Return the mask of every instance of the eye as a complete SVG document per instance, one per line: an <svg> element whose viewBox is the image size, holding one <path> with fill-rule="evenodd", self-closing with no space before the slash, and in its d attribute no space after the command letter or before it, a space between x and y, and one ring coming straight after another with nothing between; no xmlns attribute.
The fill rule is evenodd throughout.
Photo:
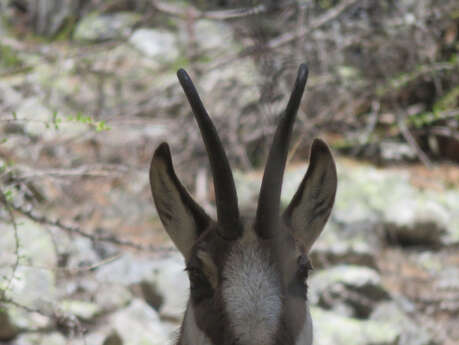
<svg viewBox="0 0 459 345"><path fill-rule="evenodd" d="M305 284L308 277L309 273L313 268L313 267L307 255L302 255L298 257L298 262L297 260L298 266L298 275L300 279L304 280Z"/></svg>
<svg viewBox="0 0 459 345"><path fill-rule="evenodd" d="M203 273L199 268L191 266L187 266L185 270L187 271L189 276L190 282L190 289L194 289L198 288L203 285L206 281L205 275Z"/></svg>
<svg viewBox="0 0 459 345"><path fill-rule="evenodd" d="M199 302L204 299L209 298L213 295L213 291L209 282L207 278L201 269L193 266L187 266L186 271L188 272L190 283L190 292L191 296L195 302Z"/></svg>

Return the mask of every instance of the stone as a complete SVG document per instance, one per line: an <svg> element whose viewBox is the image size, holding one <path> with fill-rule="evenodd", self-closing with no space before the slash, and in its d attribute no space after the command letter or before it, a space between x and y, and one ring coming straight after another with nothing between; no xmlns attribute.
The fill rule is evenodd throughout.
<svg viewBox="0 0 459 345"><path fill-rule="evenodd" d="M411 184L409 172L387 169L383 170L368 166L349 166L345 164L338 164L338 177L339 183L332 220L344 226L352 224L369 222L383 228L387 239L403 245L451 245L459 242L459 209L457 205L459 201L459 188L446 189L440 193L432 190L424 190ZM371 238L378 234L374 232L366 232L365 236Z"/></svg>
<svg viewBox="0 0 459 345"><path fill-rule="evenodd" d="M96 279L99 283L112 284L118 284L124 286L128 286L139 283L147 277L149 277L153 271L153 260L149 260L142 258L136 257L130 253L125 253L118 258L98 268L95 275Z"/></svg>
<svg viewBox="0 0 459 345"><path fill-rule="evenodd" d="M152 273L143 282L143 284L150 287L151 291L154 291L157 296L161 296L162 299L159 310L161 316L170 319L180 321L183 315L189 295L189 283L187 275L185 271L185 264L183 258L178 254L155 261Z"/></svg>
<svg viewBox="0 0 459 345"><path fill-rule="evenodd" d="M121 339L123 345L136 345L140 344L145 345L163 345L168 343L168 336L166 331L162 326L158 314L150 306L140 299L134 299L127 307L111 315L108 322L110 326L111 330L103 342L114 341L113 333L116 332L117 336Z"/></svg>
<svg viewBox="0 0 459 345"><path fill-rule="evenodd" d="M417 157L416 151L413 148L413 147L406 143L402 143L394 141L383 141L379 144L380 146L380 151L381 159L385 162L399 162L414 161Z"/></svg>
<svg viewBox="0 0 459 345"><path fill-rule="evenodd" d="M314 345L398 345L398 339L400 332L394 328L391 324L385 322L361 320L344 316L312 306L311 312L314 328Z"/></svg>
<svg viewBox="0 0 459 345"><path fill-rule="evenodd" d="M75 30L73 38L78 41L97 42L124 38L129 36L132 31L134 26L141 20L141 16L137 14L128 12L118 12L120 13L106 14L102 14L94 13L83 17L78 23Z"/></svg>
<svg viewBox="0 0 459 345"><path fill-rule="evenodd" d="M49 233L40 225L24 218L17 218L17 240L12 225L6 224L1 224L6 230L2 235L2 241L0 241L0 251L2 254L0 257L0 289L6 289L6 296L18 303L26 306L30 308L41 308L53 303L56 298L56 290L54 269L57 264L57 257L53 241ZM16 262L17 255L19 255L19 261ZM18 264L13 273L16 263Z"/></svg>
<svg viewBox="0 0 459 345"><path fill-rule="evenodd" d="M129 304L133 298L132 294L127 287L119 284L108 284L100 283L97 289L94 293L94 300L97 305L105 312L111 312L118 309L122 308Z"/></svg>
<svg viewBox="0 0 459 345"><path fill-rule="evenodd" d="M194 24L193 29L197 47L201 50L199 51L207 56L220 55L229 52L236 44L233 38L233 34L232 27L226 23L220 21L205 19L199 19ZM186 46L189 42L188 29L184 28L180 32L181 45ZM183 26L190 24L184 22Z"/></svg>
<svg viewBox="0 0 459 345"><path fill-rule="evenodd" d="M375 253L379 249L379 245L373 236L365 236L365 234L374 232L375 225L369 222L361 223L352 223L344 227L331 219L326 225L324 230L310 253L310 257L314 268L324 268L335 265L341 265L346 264L350 265L365 266L373 268L377 268Z"/></svg>
<svg viewBox="0 0 459 345"><path fill-rule="evenodd" d="M55 331L49 333L25 333L18 336L14 344L23 345L67 345L68 341L63 335Z"/></svg>
<svg viewBox="0 0 459 345"><path fill-rule="evenodd" d="M366 318L372 311L379 302L389 299L389 295L382 285L380 276L376 270L367 267L353 266L345 266L343 265L321 270L312 274L309 280L309 296L311 303L319 305L327 309L338 310L343 310L347 316L352 309L351 316L362 318Z"/></svg>
<svg viewBox="0 0 459 345"><path fill-rule="evenodd" d="M148 57L157 61L160 63L165 62L170 63L178 58L180 54L176 35L168 31L155 29L142 28L135 31L130 37L129 41L132 46Z"/></svg>
<svg viewBox="0 0 459 345"><path fill-rule="evenodd" d="M399 333L397 345L431 345L436 343L429 332L423 327L418 326L408 317L404 311L399 308L395 302L386 302L380 304L373 312L370 317L370 320L389 324L392 329Z"/></svg>
<svg viewBox="0 0 459 345"><path fill-rule="evenodd" d="M101 313L101 308L97 304L85 301L70 299L65 299L59 303L60 308L65 312L75 316L79 319L86 321L89 321L93 319ZM102 293L104 292L99 292Z"/></svg>
<svg viewBox="0 0 459 345"><path fill-rule="evenodd" d="M48 329L52 326L53 320L47 316L37 312L28 311L14 305L8 305L5 310L9 317L10 322L14 325L15 328L20 330L35 331L39 331L43 330Z"/></svg>

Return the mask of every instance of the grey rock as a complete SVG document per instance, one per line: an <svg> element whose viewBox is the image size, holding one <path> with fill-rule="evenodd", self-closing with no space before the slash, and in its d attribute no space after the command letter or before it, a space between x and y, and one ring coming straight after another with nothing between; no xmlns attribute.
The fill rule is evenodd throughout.
<svg viewBox="0 0 459 345"><path fill-rule="evenodd" d="M28 333L22 334L16 339L14 344L27 345L67 345L68 341L63 335L57 332L53 332L49 333Z"/></svg>
<svg viewBox="0 0 459 345"><path fill-rule="evenodd" d="M73 299L65 299L59 303L60 309L66 313L70 313L70 314L75 316L79 319L86 321L89 321L93 319L101 313L101 308L97 304L86 301L77 300Z"/></svg>
<svg viewBox="0 0 459 345"><path fill-rule="evenodd" d="M459 209L457 205L459 201L459 188L446 190L441 193L434 191L420 189L411 184L409 172L394 170L382 170L367 166L348 166L344 164L338 164L338 171L339 184L332 219L339 224L345 225L368 222L383 226L388 238L406 244L423 244L430 245L459 243ZM366 233L367 238L375 237L378 233L370 231Z"/></svg>
<svg viewBox="0 0 459 345"><path fill-rule="evenodd" d="M98 285L98 287L94 294L94 300L97 305L105 312L113 311L124 307L130 303L133 298L132 294L127 287L119 284L105 284L103 283Z"/></svg>
<svg viewBox="0 0 459 345"><path fill-rule="evenodd" d="M197 47L207 55L221 54L227 52L232 49L235 45L233 38L233 32L231 26L221 21L210 20L206 19L200 19L195 22L193 28L196 41ZM180 32L180 38L182 45L186 45L189 39L188 30L184 27ZM183 23L183 25L188 25L188 23Z"/></svg>
<svg viewBox="0 0 459 345"><path fill-rule="evenodd" d="M347 345L351 344L356 345L398 345L398 338L401 333L390 324L385 322L360 320L339 315L335 313L323 310L312 306L311 311L314 327L314 345Z"/></svg>
<svg viewBox="0 0 459 345"><path fill-rule="evenodd" d="M110 317L109 323L111 330L107 335L104 344L110 336L113 340L113 333L116 332L118 337L122 340L122 345L136 345L140 344L149 345L162 345L168 343L167 331L162 326L158 314L149 306L143 301L139 299L136 299L131 302L129 306L124 309L118 311Z"/></svg>
<svg viewBox="0 0 459 345"><path fill-rule="evenodd" d="M117 259L102 266L97 271L95 277L100 283L117 284L127 286L139 283L147 277L150 276L153 271L153 260L149 260L142 258L136 257L129 253L126 253Z"/></svg>
<svg viewBox="0 0 459 345"><path fill-rule="evenodd" d="M141 17L140 15L134 13L124 12L100 15L97 12L83 17L77 25L74 35L74 39L80 41L97 42L128 37L132 31L134 26L140 21Z"/></svg>
<svg viewBox="0 0 459 345"><path fill-rule="evenodd" d="M173 33L163 30L141 28L135 31L131 36L129 40L132 46L150 58L155 60L159 63L162 62L166 62L170 63L179 57L179 51L177 39Z"/></svg>
<svg viewBox="0 0 459 345"><path fill-rule="evenodd" d="M4 82L0 82L0 101L5 108L15 110L20 104L23 99L21 93L16 90L8 84Z"/></svg>
<svg viewBox="0 0 459 345"><path fill-rule="evenodd" d="M379 305L371 315L371 320L379 322L383 322L389 324L391 328L399 333L398 345L432 345L436 343L429 332L425 329L417 325L393 302L387 302Z"/></svg>
<svg viewBox="0 0 459 345"><path fill-rule="evenodd" d="M14 305L9 305L4 311L8 316L9 321L13 326L16 330L38 331L48 329L52 326L52 321L49 317L37 312L27 311ZM1 321L0 325L2 325Z"/></svg>
<svg viewBox="0 0 459 345"><path fill-rule="evenodd" d="M53 117L53 111L46 106L39 97L31 97L24 100L16 109L16 116L24 122L24 131L30 135L34 136L38 136L43 139L51 139L59 135L59 138L74 137L80 134L87 132L88 128L86 124L74 121L64 120L59 126L58 135L52 121Z"/></svg>
<svg viewBox="0 0 459 345"><path fill-rule="evenodd" d="M403 162L408 161L413 161L417 156L415 150L409 145L398 142L386 141L382 141L380 144L380 150L381 150L380 154L383 161Z"/></svg>
<svg viewBox="0 0 459 345"><path fill-rule="evenodd" d="M7 230L2 234L2 241L0 241L0 251L2 254L0 257L0 289L6 289L6 296L14 301L32 308L40 308L48 304L52 304L56 297L56 292L54 268L57 263L57 258L53 241L49 233L40 225L26 219L18 218L16 221L18 225L17 230L17 243L14 230L12 225L2 224L2 227ZM13 273L13 268L15 267L17 254L19 255L18 265ZM16 245L18 245L18 251L16 251Z"/></svg>
<svg viewBox="0 0 459 345"><path fill-rule="evenodd" d="M150 293L154 291L157 296L161 296L162 299L159 311L162 316L168 319L181 320L185 309L189 294L189 283L187 275L184 270L185 266L183 258L178 254L177 254L154 262L154 267L152 273L143 282L144 285L149 286L151 290Z"/></svg>
<svg viewBox="0 0 459 345"><path fill-rule="evenodd" d="M259 97L259 91L256 86L258 76L253 72L257 69L251 60L244 59L243 61L237 62L223 66L220 68L212 70L205 74L199 82L200 87L204 90L203 93L210 95L217 101L208 105L212 107L209 111L218 119L219 116L227 116L234 113L234 99L228 97L227 89L237 87L238 89L238 102L245 105L257 102Z"/></svg>
<svg viewBox="0 0 459 345"><path fill-rule="evenodd" d="M351 266L338 266L319 271L313 274L309 280L310 299L312 303L317 304L327 309L332 309L336 311L344 311L344 315L351 315L355 317L364 318L368 316L379 302L389 299L389 295L381 284L381 279L377 271L367 267ZM350 314L351 309L348 308L352 308L352 313Z"/></svg>
<svg viewBox="0 0 459 345"><path fill-rule="evenodd" d="M65 251L68 256L66 267L70 270L74 269L78 269L82 267L88 267L95 264L100 262L103 258L99 257L94 248L94 243L90 239L81 237L71 237L73 238L66 237L65 241L62 235L60 240L61 248L66 247L60 251Z"/></svg>
<svg viewBox="0 0 459 345"><path fill-rule="evenodd" d="M54 272L33 267L19 266L15 273L15 277L12 281L10 288L6 293L8 297L16 302L34 309L43 310L49 310L54 303L57 297L56 282Z"/></svg>
<svg viewBox="0 0 459 345"><path fill-rule="evenodd" d="M126 254L116 260L101 267L96 273L96 278L99 283L112 284L128 287L140 286L144 299L154 307L158 307L161 314L168 318L177 319L181 318L184 310L188 295L189 283L185 270L184 272L185 265L182 257L178 253L167 257L153 260L135 257L130 254ZM120 303L124 303L131 296L124 296L121 292L120 297Z"/></svg>
<svg viewBox="0 0 459 345"><path fill-rule="evenodd" d="M368 236L367 233L374 234L376 226L369 222L361 223L352 223L345 226L336 224L332 218L327 224L321 236L314 246L310 254L313 266L316 268L330 267L329 266L346 264L350 265L367 266L373 268L377 268L375 254L379 248L379 244L376 240L376 236Z"/></svg>

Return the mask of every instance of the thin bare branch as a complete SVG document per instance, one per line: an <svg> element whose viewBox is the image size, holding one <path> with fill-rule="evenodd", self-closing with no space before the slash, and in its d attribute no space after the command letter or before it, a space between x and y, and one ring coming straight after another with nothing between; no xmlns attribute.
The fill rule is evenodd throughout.
<svg viewBox="0 0 459 345"><path fill-rule="evenodd" d="M181 7L164 1L152 0L152 4L154 8L166 14L182 18L183 19L190 19L194 20L203 18L207 19L222 20L240 18L265 13L269 11L269 8L263 4L252 7L213 11L201 11L195 7L188 5L185 10Z"/></svg>
<svg viewBox="0 0 459 345"><path fill-rule="evenodd" d="M428 156L424 153L418 144L415 139L406 125L406 124L405 120L403 116L399 115L398 118L398 126L402 135L408 143L416 153L416 154L420 160L426 167L431 168L432 168L432 163Z"/></svg>
<svg viewBox="0 0 459 345"><path fill-rule="evenodd" d="M114 234L104 235L99 235L90 233L82 229L76 225L63 224L60 220L52 220L38 213L29 206L29 207L12 203L10 204L12 209L21 214L38 223L55 227L61 230L87 238L93 241L109 242L113 244L132 248L138 250L158 253L175 251L173 247L169 247L139 244L131 241L117 238ZM101 231L103 232L110 233L107 231Z"/></svg>

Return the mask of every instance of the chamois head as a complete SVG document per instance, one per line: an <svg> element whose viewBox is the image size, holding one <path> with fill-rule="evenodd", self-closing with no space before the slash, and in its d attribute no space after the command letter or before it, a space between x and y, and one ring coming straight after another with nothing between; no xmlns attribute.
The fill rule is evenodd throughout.
<svg viewBox="0 0 459 345"><path fill-rule="evenodd" d="M177 74L199 126L208 154L213 177L216 197L217 221L212 220L201 207L192 199L175 174L168 145L164 142L155 150L150 169L150 181L153 198L161 220L170 237L185 259L190 283L190 296L177 345L310 345L312 341L312 324L307 302L307 288L306 281L311 265L308 258L308 254L314 242L321 233L333 206L337 184L336 168L332 155L327 145L321 139L315 139L311 148L309 167L296 193L286 210L281 214L280 209L281 186L292 129L309 73L306 65L301 65L298 71L297 79L285 112L276 131L263 176L256 215L247 219L239 214L236 190L230 166L215 128L210 119L188 74L182 68Z"/></svg>

